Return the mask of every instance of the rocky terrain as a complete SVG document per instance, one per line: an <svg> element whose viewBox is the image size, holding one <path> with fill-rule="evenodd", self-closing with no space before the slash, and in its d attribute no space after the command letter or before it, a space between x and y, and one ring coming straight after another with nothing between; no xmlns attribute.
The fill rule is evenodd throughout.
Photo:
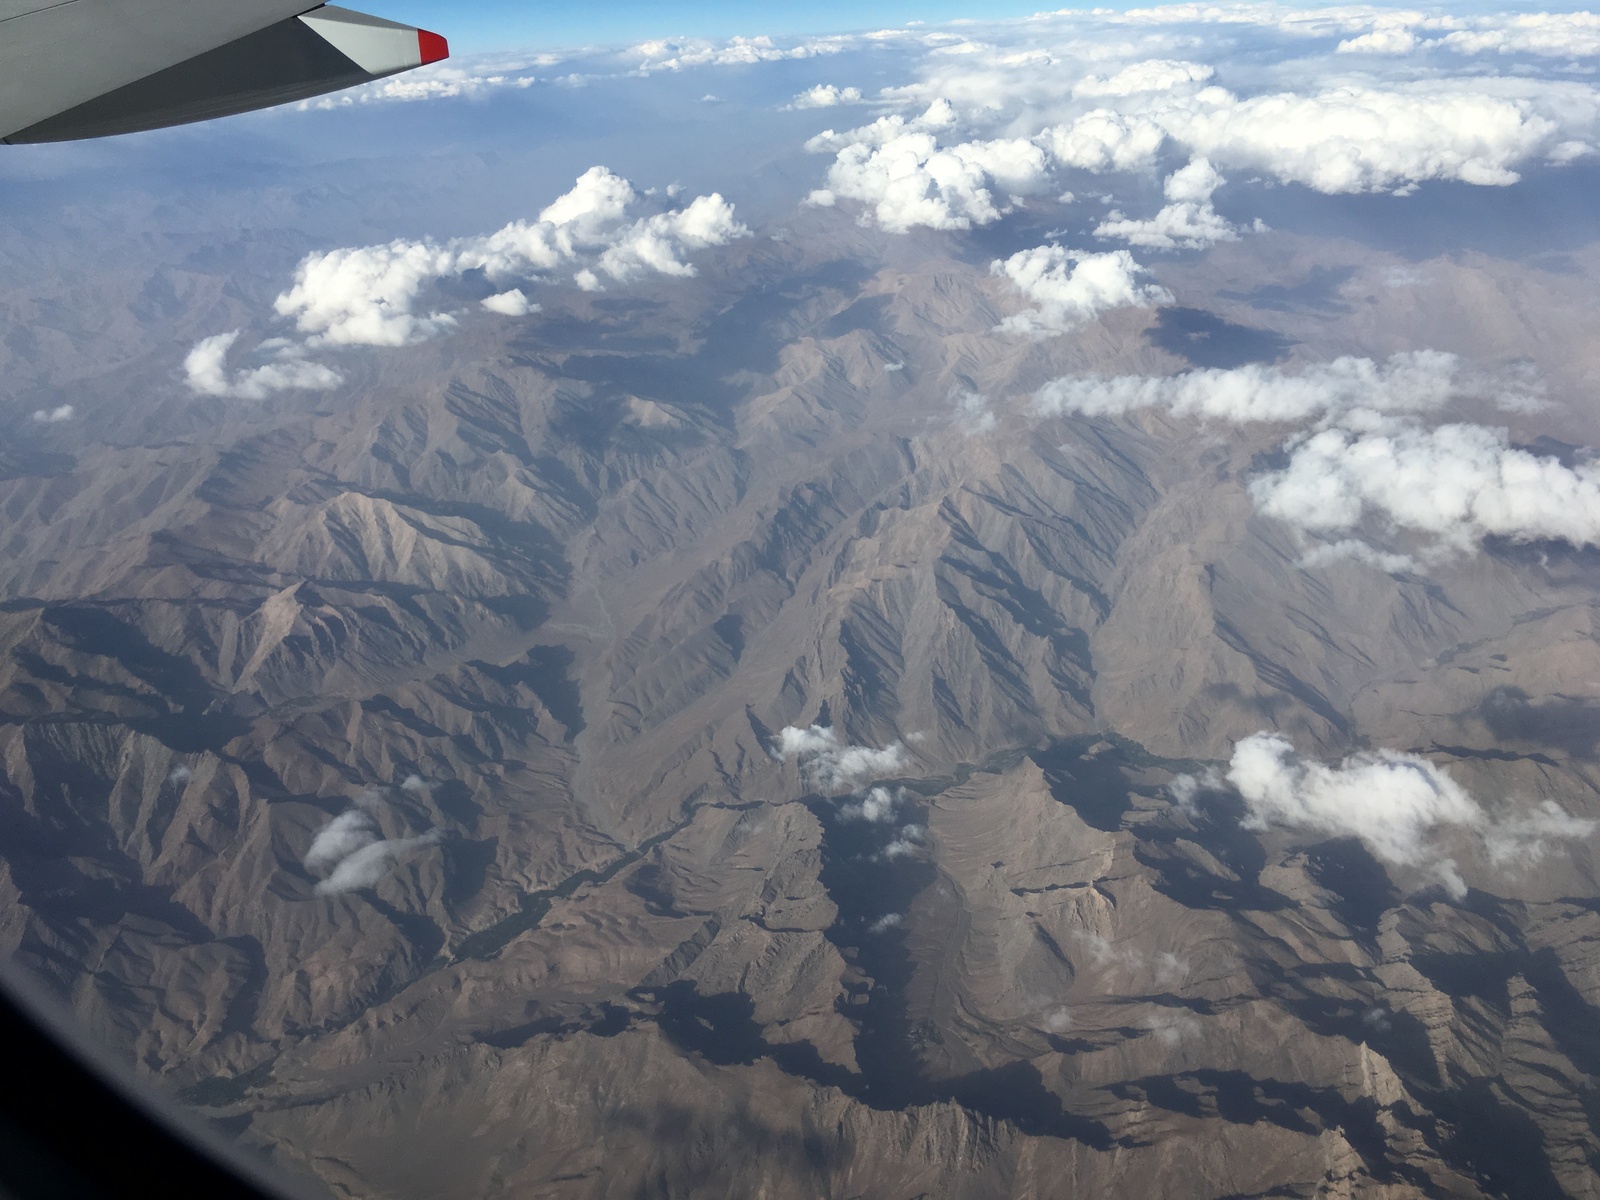
<svg viewBox="0 0 1600 1200"><path fill-rule="evenodd" d="M1573 836L1540 858L1497 857L1464 833L1448 848L1466 886L1378 857L1364 841L1254 823L1223 772L1240 739L1271 730L1325 763L1378 747L1425 756L1503 821L1549 800L1576 819L1600 818L1600 553L1499 540L1412 571L1305 562L1295 532L1256 511L1248 484L1281 455L1282 430L1161 415L1041 416L1026 399L1048 379L1432 348L1539 365L1560 408L1513 431L1591 440L1593 277L1475 253L1437 259L1406 289L1383 284L1399 260L1353 244L1277 233L1160 271L1172 305L1114 311L1070 337L997 337L1019 300L975 241L870 239L841 213L810 211L784 237L743 240L704 264L701 275L595 295L555 290L526 318L469 320L450 338L356 359L344 388L246 403L183 396L160 355L86 367L73 399L92 424L24 427L0 451L0 946L43 974L88 1024L162 1087L333 1195L357 1197L1591 1197L1600 1195L1600 908L1591 840ZM174 340L211 331L235 304L221 270L193 260L169 285Z"/></svg>

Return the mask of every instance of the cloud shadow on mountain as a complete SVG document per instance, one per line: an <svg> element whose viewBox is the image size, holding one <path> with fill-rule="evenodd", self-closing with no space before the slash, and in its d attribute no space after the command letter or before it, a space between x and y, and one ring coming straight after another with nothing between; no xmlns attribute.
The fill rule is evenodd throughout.
<svg viewBox="0 0 1600 1200"><path fill-rule="evenodd" d="M1292 340L1272 331L1235 324L1204 310L1181 307L1171 307L1160 310L1155 326L1145 335L1154 346L1184 359L1193 367L1230 369L1256 362L1274 362L1283 358L1294 344Z"/></svg>

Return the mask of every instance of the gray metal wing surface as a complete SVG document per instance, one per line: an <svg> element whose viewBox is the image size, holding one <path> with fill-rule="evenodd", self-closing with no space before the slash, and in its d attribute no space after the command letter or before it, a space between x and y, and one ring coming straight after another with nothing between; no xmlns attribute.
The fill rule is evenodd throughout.
<svg viewBox="0 0 1600 1200"><path fill-rule="evenodd" d="M12 143L58 141L138 131L218 117L320 95L441 60L449 55L445 40L434 33L329 5L308 5L305 0L0 0L0 141Z"/></svg>

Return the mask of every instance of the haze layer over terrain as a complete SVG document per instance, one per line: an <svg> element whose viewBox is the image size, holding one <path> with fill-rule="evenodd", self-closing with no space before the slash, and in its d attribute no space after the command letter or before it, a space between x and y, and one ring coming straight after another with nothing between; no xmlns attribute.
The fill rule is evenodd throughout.
<svg viewBox="0 0 1600 1200"><path fill-rule="evenodd" d="M1236 5L1102 12L810 38L659 41L623 49L467 61L301 108L104 144L20 149L0 160L0 512L0 946L45 977L119 1055L285 1167L342 1196L1593 1196L1600 1187L1600 893L1597 888L1600 287L1598 17Z"/></svg>

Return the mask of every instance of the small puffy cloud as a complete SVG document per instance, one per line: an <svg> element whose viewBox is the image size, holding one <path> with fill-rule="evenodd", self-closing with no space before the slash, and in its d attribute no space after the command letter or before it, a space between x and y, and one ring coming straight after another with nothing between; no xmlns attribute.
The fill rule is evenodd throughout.
<svg viewBox="0 0 1600 1200"><path fill-rule="evenodd" d="M1033 398L1034 411L1042 415L1115 416L1156 407L1181 417L1247 422L1309 422L1314 427L1288 441L1286 466L1257 477L1249 487L1258 511L1326 542L1308 553L1306 566L1353 558L1387 570L1413 569L1412 558L1376 550L1353 535L1371 520L1421 537L1441 552L1467 550L1493 535L1519 541L1558 539L1577 545L1600 545L1600 464L1584 461L1571 466L1512 445L1506 429L1458 422L1428 429L1415 418L1465 398L1489 402L1516 412L1541 404L1539 382L1515 370L1492 371L1474 367L1452 354L1423 350L1399 353L1380 363L1354 356L1292 369L1254 364L1239 368L1192 370L1176 376L1069 377L1047 383Z"/></svg>
<svg viewBox="0 0 1600 1200"><path fill-rule="evenodd" d="M911 132L879 144L861 140L842 147L828 172L825 187L812 192L809 201L827 207L844 198L864 203L867 215L888 232L903 233L917 226L948 230L992 223L1010 206L1010 196L1037 192L1047 180L1044 152L1026 139L973 141L942 148L933 133Z"/></svg>
<svg viewBox="0 0 1600 1200"><path fill-rule="evenodd" d="M298 347L280 347L276 360L260 366L229 372L227 364L229 353L240 336L239 330L204 338L192 348L184 362L186 380L191 390L197 394L258 401L282 390L328 390L342 382L342 377L331 367L302 358Z"/></svg>
<svg viewBox="0 0 1600 1200"><path fill-rule="evenodd" d="M1103 936L1086 930L1073 930L1072 939L1080 946L1091 963L1097 967L1117 966L1129 969L1140 969L1144 963L1144 954L1137 948L1120 946Z"/></svg>
<svg viewBox="0 0 1600 1200"><path fill-rule="evenodd" d="M1074 86L1073 95L1088 97L1126 97L1144 93L1166 91L1208 81L1216 74L1212 67L1193 62L1157 59L1135 63L1106 78L1090 75Z"/></svg>
<svg viewBox="0 0 1600 1200"><path fill-rule="evenodd" d="M1183 2L1133 8L1110 18L1121 23L1137 25L1257 25L1265 27L1282 27L1287 17L1302 18L1307 14L1297 12L1287 12L1275 5L1242 0L1226 3L1213 3L1208 0L1187 0Z"/></svg>
<svg viewBox="0 0 1600 1200"><path fill-rule="evenodd" d="M637 64L635 70L642 75L664 70L676 71L703 66L741 65L808 58L839 53L857 45L861 39L848 36L825 36L805 38L788 45L780 45L770 36L761 35L752 37L736 36L724 41L709 39L657 39L637 44L628 52Z"/></svg>
<svg viewBox="0 0 1600 1200"><path fill-rule="evenodd" d="M369 791L356 800L355 806L336 816L315 836L302 861L307 870L325 876L314 887L318 895L331 895L372 886L379 882L399 858L413 850L439 843L439 833L435 830L414 838L384 839L372 811L380 801L377 793Z"/></svg>
<svg viewBox="0 0 1600 1200"><path fill-rule="evenodd" d="M954 397L957 424L968 433L981 434L990 432L996 427L997 419L990 409L988 398L978 393L970 391L960 391Z"/></svg>
<svg viewBox="0 0 1600 1200"><path fill-rule="evenodd" d="M1184 773L1174 776L1165 787L1178 810L1191 817L1199 815L1198 797L1205 792L1221 791L1226 785L1220 773L1214 768L1208 768L1198 775Z"/></svg>
<svg viewBox="0 0 1600 1200"><path fill-rule="evenodd" d="M396 241L386 245L342 248L309 256L297 268L294 285L278 297L274 306L280 315L291 318L313 345L336 344L399 346L424 339L456 325L456 317L445 313L419 316L411 311L415 297L434 280L456 272L455 258L448 250L428 243ZM192 361L189 368L192 385L201 377ZM202 353L203 342L190 359Z"/></svg>
<svg viewBox="0 0 1600 1200"><path fill-rule="evenodd" d="M1306 96L1279 93L1239 100L1224 92L1211 103L1174 115L1168 129L1195 151L1230 165L1264 170L1284 182L1297 182L1324 193L1380 191L1432 179L1501 186L1517 181L1514 165L1539 155L1558 138L1558 123L1515 99L1487 94L1476 88L1456 83L1388 90L1349 86Z"/></svg>
<svg viewBox="0 0 1600 1200"><path fill-rule="evenodd" d="M1364 1011L1361 1020L1363 1026L1381 1034L1390 1033L1393 1028L1390 1010L1380 1005L1376 1005Z"/></svg>
<svg viewBox="0 0 1600 1200"><path fill-rule="evenodd" d="M1337 53L1359 53L1389 55L1406 55L1415 51L1419 43L1417 35L1409 29L1402 27L1390 26L1340 41L1336 47Z"/></svg>
<svg viewBox="0 0 1600 1200"><path fill-rule="evenodd" d="M497 91L528 89L538 82L537 76L527 72L533 65L550 65L530 62L511 61L496 63L479 63L468 66L445 62L334 94L300 102L296 107L300 111L318 110L329 111L367 104L481 97Z"/></svg>
<svg viewBox="0 0 1600 1200"><path fill-rule="evenodd" d="M841 806L840 815L847 820L859 820L874 823L886 823L894 821L896 808L901 798L900 790L875 786L859 799Z"/></svg>
<svg viewBox="0 0 1600 1200"><path fill-rule="evenodd" d="M1358 562L1385 573L1414 573L1422 569L1422 564L1412 555L1380 550L1357 538L1346 538L1319 544L1306 551L1300 558L1300 565L1308 569L1325 568L1344 561Z"/></svg>
<svg viewBox="0 0 1600 1200"><path fill-rule="evenodd" d="M926 829L919 825L907 825L900 829L894 839L889 842L877 856L878 860L889 861L917 854L922 850L926 835Z"/></svg>
<svg viewBox="0 0 1600 1200"><path fill-rule="evenodd" d="M1170 201L1185 203L1201 203L1209 201L1215 192L1225 181L1208 160L1202 157L1194 160L1168 177L1164 185L1164 193Z"/></svg>
<svg viewBox="0 0 1600 1200"><path fill-rule="evenodd" d="M1199 1035L1203 1029L1199 1020L1193 1013L1183 1009L1163 1009L1156 1010L1146 1017L1143 1024L1159 1042L1170 1048Z"/></svg>
<svg viewBox="0 0 1600 1200"><path fill-rule="evenodd" d="M1021 251L991 265L991 273L1011 280L1036 307L1007 317L998 328L1004 332L1039 336L1072 331L1096 319L1102 313L1119 307L1148 307L1173 301L1170 293L1158 286L1139 282L1143 270L1126 250L1094 254L1071 251L1049 244Z"/></svg>
<svg viewBox="0 0 1600 1200"><path fill-rule="evenodd" d="M1571 466L1511 445L1506 429L1456 423L1428 429L1409 421L1367 431L1335 427L1314 432L1293 444L1288 465L1254 480L1249 489L1259 511L1317 535L1349 535L1370 517L1434 540L1445 550L1467 550L1491 535L1522 541L1558 538L1577 546L1600 545L1600 464L1589 462Z"/></svg>
<svg viewBox="0 0 1600 1200"><path fill-rule="evenodd" d="M895 775L909 766L909 757L903 744L896 742L882 749L846 744L831 727L813 725L807 728L787 727L780 732L773 754L782 761L797 761L808 784L827 794L834 795L851 792L873 780Z"/></svg>
<svg viewBox="0 0 1600 1200"><path fill-rule="evenodd" d="M35 423L46 424L56 424L71 420L75 413L74 407L68 403L51 409L45 409L35 410L32 414L32 419Z"/></svg>
<svg viewBox="0 0 1600 1200"><path fill-rule="evenodd" d="M841 743L831 727L813 725L805 728L787 725L780 733L773 753L782 761L794 759L803 763L813 756L833 752Z"/></svg>
<svg viewBox="0 0 1600 1200"><path fill-rule="evenodd" d="M1428 44L1461 54L1521 54L1572 59L1600 55L1600 14L1589 12L1548 13L1500 14L1465 21L1471 28L1451 32Z"/></svg>
<svg viewBox="0 0 1600 1200"><path fill-rule="evenodd" d="M623 219L629 206L636 201L636 193L630 182L603 167L588 168L575 182L574 186L541 210L535 227L531 228L524 222L512 223L490 237L484 245L473 244L470 249L496 255L545 261L550 254L570 254L575 243L594 239L605 226Z"/></svg>
<svg viewBox="0 0 1600 1200"><path fill-rule="evenodd" d="M1356 837L1382 862L1418 868L1436 876L1453 896L1462 897L1466 889L1455 863L1431 841L1440 830L1464 830L1480 837L1491 864L1500 867L1533 863L1546 854L1553 842L1591 836L1597 823L1570 816L1551 800L1528 812L1491 820L1469 794L1438 766L1419 756L1383 749L1355 754L1332 766L1302 756L1278 733L1257 733L1236 744L1226 777L1246 802L1246 828L1287 827L1330 837Z"/></svg>
<svg viewBox="0 0 1600 1200"><path fill-rule="evenodd" d="M1421 181L1446 180L1497 187L1515 183L1519 164L1551 158L1561 145L1576 144L1593 127L1600 98L1580 84L1511 79L1491 81L1440 79L1382 88L1347 84L1310 93L1281 92L1242 97L1215 85L1142 104L1133 112L1109 104L1039 131L1037 141L1061 165L1096 171L1150 168L1168 140L1225 168L1247 169L1329 194L1409 189Z"/></svg>
<svg viewBox="0 0 1600 1200"><path fill-rule="evenodd" d="M806 148L812 152L835 151L836 157L827 174L826 186L810 193L810 204L830 206L845 198L867 205L864 216L890 232L903 233L918 225L938 229L964 229L993 222L1009 209L1011 197L1035 193L1045 187L1048 176L1045 152L1026 138L1006 138L941 144L941 134L957 125L957 115L947 100L937 98L921 114L908 120L897 113L843 133L829 130L807 141Z"/></svg>
<svg viewBox="0 0 1600 1200"><path fill-rule="evenodd" d="M1530 381L1506 374L1495 374L1473 369L1453 354L1429 350L1401 352L1382 362L1351 356L1293 369L1253 364L1231 369L1200 369L1173 376L1068 377L1047 383L1034 397L1034 408L1043 415L1074 413L1091 416L1114 416L1145 408L1163 408L1175 415L1233 422L1295 422L1364 410L1387 414L1428 412L1442 408L1454 398L1469 397L1522 404L1530 394Z"/></svg>
<svg viewBox="0 0 1600 1200"><path fill-rule="evenodd" d="M1530 812L1506 817L1490 825L1484 832L1485 847L1492 865L1504 868L1525 868L1536 864L1546 856L1557 842L1587 838L1593 835L1597 827L1597 822L1572 816L1551 800L1546 800Z"/></svg>
<svg viewBox="0 0 1600 1200"><path fill-rule="evenodd" d="M519 287L492 295L482 300L480 305L486 310L507 316L518 317L539 311L539 306L530 302L525 293Z"/></svg>
<svg viewBox="0 0 1600 1200"><path fill-rule="evenodd" d="M1127 971L1147 973L1157 987L1170 988L1184 981L1189 971L1188 964L1171 951L1159 951L1149 956L1135 946L1119 945L1103 936L1087 930L1074 930L1071 937L1092 965L1098 968L1117 967Z"/></svg>
<svg viewBox="0 0 1600 1200"><path fill-rule="evenodd" d="M191 768L183 764L179 764L172 769L167 778L169 784L180 786L188 782L194 776Z"/></svg>
<svg viewBox="0 0 1600 1200"><path fill-rule="evenodd" d="M318 832L302 860L307 869L316 872L328 871L343 859L380 839L377 823L371 814L363 807L356 807L337 815Z"/></svg>
<svg viewBox="0 0 1600 1200"><path fill-rule="evenodd" d="M1245 827L1259 829L1278 826L1307 830L1322 836L1359 838L1378 859L1390 864L1418 867L1437 875L1454 896L1466 894L1455 863L1430 844L1427 836L1442 827L1476 827L1483 822L1483 812L1461 786L1425 758L1388 750L1357 753L1333 767L1299 755L1284 736L1261 732L1236 743L1226 779L1239 791L1248 811Z"/></svg>
<svg viewBox="0 0 1600 1200"><path fill-rule="evenodd" d="M819 84L795 96L789 107L793 109L810 109L832 107L861 103L863 99L860 89L853 87L840 88L830 84Z"/></svg>
<svg viewBox="0 0 1600 1200"><path fill-rule="evenodd" d="M272 351L273 362L230 373L226 362L240 331L208 337L195 346L184 361L189 387L199 394L258 399L281 390L329 388L341 381L336 371L305 358L306 348L331 345L405 346L456 327L454 313L415 311L426 290L440 280L479 270L492 281L545 274L561 268L575 269L575 282L586 290L601 290L604 278L621 283L650 272L685 278L697 272L684 255L749 235L720 194L700 196L682 208L629 220L629 210L640 198L628 181L597 165L579 177L572 188L545 208L535 222L516 221L490 234L445 242L399 240L383 245L345 248L309 255L298 265L292 286L275 299L276 313L293 321L303 340L264 342L257 352ZM481 305L490 311L516 317L538 310L519 287L489 296Z"/></svg>
<svg viewBox="0 0 1600 1200"><path fill-rule="evenodd" d="M696 274L682 255L749 234L734 217L732 207L717 193L699 197L684 208L629 221L626 213L640 198L628 181L597 165L580 176L572 189L545 208L534 222L516 221L489 235L455 239L446 243L399 240L383 245L339 249L308 256L298 265L293 285L276 299L276 312L292 320L310 345L347 344L397 346L419 341L455 326L457 318L447 313L416 313L415 306L425 289L438 280L478 269L493 280L543 274L563 266L579 268L598 283L600 275L622 282L649 271L682 277Z"/></svg>
<svg viewBox="0 0 1600 1200"><path fill-rule="evenodd" d="M903 922L903 915L898 913L889 913L878 918L867 927L867 933L874 935L881 935L900 926Z"/></svg>
<svg viewBox="0 0 1600 1200"><path fill-rule="evenodd" d="M649 271L683 278L695 276L696 268L680 258L685 253L725 244L737 238L748 236L749 230L734 218L733 207L717 194L699 196L681 210L659 214L637 221L612 237L598 260L597 269L615 281L625 282Z"/></svg>
<svg viewBox="0 0 1600 1200"><path fill-rule="evenodd" d="M1273 4L1241 3L1217 5L1181 3L1106 15L1112 23L1152 25L1249 25L1298 38L1352 34L1337 45L1338 52L1401 54L1424 49L1442 49L1461 54L1517 54L1574 59L1600 54L1600 16L1592 12L1494 13L1479 15L1437 15L1360 5L1312 9L1287 9Z"/></svg>
<svg viewBox="0 0 1600 1200"><path fill-rule="evenodd" d="M440 838L435 830L415 838L380 840L374 841L359 848L337 862L330 874L316 885L315 890L318 895L333 895L376 885L387 875L395 862L406 853L419 848L437 844Z"/></svg>
<svg viewBox="0 0 1600 1200"><path fill-rule="evenodd" d="M1163 951L1156 954L1153 961L1154 977L1158 986L1171 986L1181 983L1188 977L1189 965L1174 953Z"/></svg>
<svg viewBox="0 0 1600 1200"><path fill-rule="evenodd" d="M957 125L958 118L953 105L943 98L936 98L919 114L909 119L898 114L884 116L866 125L843 131L826 130L810 138L804 147L810 153L835 152L853 145L881 146L898 140L909 133L938 133Z"/></svg>
<svg viewBox="0 0 1600 1200"><path fill-rule="evenodd" d="M1149 249L1204 249L1218 242L1238 240L1238 233L1212 206L1212 193L1225 181L1206 158L1197 158L1170 176L1165 185L1165 193L1170 202L1151 219L1135 221L1113 211L1094 231L1096 237L1122 240Z"/></svg>
<svg viewBox="0 0 1600 1200"><path fill-rule="evenodd" d="M1063 166L1096 172L1135 170L1153 165L1168 135L1165 129L1153 119L1139 114L1124 114L1109 108L1098 108L1076 118L1071 123L1047 128L1038 135L1038 142Z"/></svg>
<svg viewBox="0 0 1600 1200"><path fill-rule="evenodd" d="M1504 187L1530 163L1561 163L1592 150L1600 95L1587 81L1524 74L1449 73L1445 53L1584 56L1600 48L1600 19L1592 14L1450 17L1357 6L1313 11L1246 4L1167 6L1145 17L1105 10L1044 13L1014 27L990 25L982 36L921 44L916 80L877 91L877 102L905 108L856 129L824 132L808 146L839 155L814 203L859 199L884 229L965 228L992 221L1020 196L1077 185L1056 173L1153 170L1173 154L1210 161L1218 170L1304 186L1326 193L1407 192L1430 180ZM1217 242L1231 232L1201 198L1174 198L1155 218L1113 217L1102 235L1162 248ZM1046 155L1043 169L1030 165L1023 187L981 175L958 149L1020 141L1030 142ZM1306 56L1306 38L1325 39L1343 54ZM1388 56L1360 75L1349 70L1351 55ZM836 101L823 84L815 103Z"/></svg>

